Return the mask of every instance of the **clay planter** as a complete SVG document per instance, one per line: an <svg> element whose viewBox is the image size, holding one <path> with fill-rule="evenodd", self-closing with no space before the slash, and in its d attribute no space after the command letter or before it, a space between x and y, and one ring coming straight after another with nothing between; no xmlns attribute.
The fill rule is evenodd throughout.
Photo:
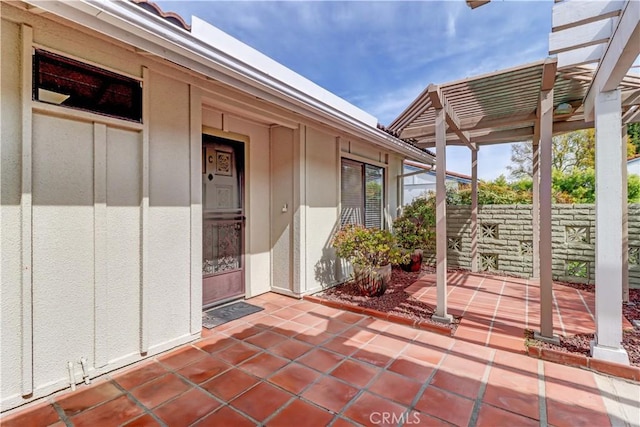
<svg viewBox="0 0 640 427"><path fill-rule="evenodd" d="M383 295L391 278L392 271L391 264L380 267L358 267L354 266L354 280L361 292L363 296L375 297Z"/></svg>
<svg viewBox="0 0 640 427"><path fill-rule="evenodd" d="M417 272L421 270L422 263L423 257L423 252L421 249L417 249L410 255L410 261L405 264L401 264L401 268L405 271L410 272Z"/></svg>

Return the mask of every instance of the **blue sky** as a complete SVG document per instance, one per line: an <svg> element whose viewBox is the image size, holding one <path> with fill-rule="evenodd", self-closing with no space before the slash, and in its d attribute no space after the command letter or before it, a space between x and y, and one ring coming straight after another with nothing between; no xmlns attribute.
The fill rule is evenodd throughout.
<svg viewBox="0 0 640 427"><path fill-rule="evenodd" d="M387 125L407 107L429 83L443 83L541 59L547 56L553 1L494 1L472 11L463 0L447 1L345 1L197 1L157 1L163 10L179 12L189 23L191 15L196 15L327 89L377 117L380 123ZM482 147L479 153L478 175L483 179L492 179L506 172L510 157L510 144ZM468 148L450 147L447 151L447 169L461 173L470 173L470 154Z"/></svg>

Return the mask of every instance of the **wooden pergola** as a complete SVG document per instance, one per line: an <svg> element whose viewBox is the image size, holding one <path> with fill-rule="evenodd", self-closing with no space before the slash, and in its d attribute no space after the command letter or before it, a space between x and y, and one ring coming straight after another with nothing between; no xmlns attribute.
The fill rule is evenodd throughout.
<svg viewBox="0 0 640 427"><path fill-rule="evenodd" d="M447 145L465 145L471 152L472 187L471 246L472 271L478 271L477 234L477 152L483 145L531 141L533 145L533 277L540 279L541 299L541 318L539 338L553 340L553 321L551 218L552 191L551 184L552 136L576 130L596 127L596 137L601 141L596 154L596 175L600 178L597 199L600 209L596 220L601 232L596 231L596 283L600 277L600 290L604 285L603 260L611 257L605 253L615 246L619 260L613 263L623 285L601 289L599 300L608 299L605 318L615 317L617 324L608 323L606 335L613 337L605 342L619 352L621 345L621 306L623 287L628 284L621 272L627 268L621 255L624 249L623 220L626 204L622 203L622 159L621 124L637 119L640 114L640 77L626 74L639 52L621 55L632 59L619 66L606 66L616 72L612 80L601 77L604 62L594 67L593 53L589 47L586 51L587 59L570 61L561 54L536 62L480 76L438 85L430 84L389 126L390 130L424 148L436 147L436 211L437 305L435 319L447 322L452 319L447 310L447 255L445 178ZM575 2L554 5L554 28L563 31L575 24L588 25L601 18L567 9L576 6ZM603 89L615 92L613 101L606 101L619 115L598 119L598 95ZM600 11L608 18L619 19L622 25L624 16L638 7L639 1L616 2L620 8L615 12L610 7ZM638 19L640 12L636 12L634 29L627 37L626 50L638 37ZM603 43L620 45L613 29L608 38L597 37ZM571 45L583 50L584 40L560 47L562 52L568 52ZM603 340L603 329L597 328L598 342ZM607 127L606 136L598 131L598 125ZM578 2L582 4L602 5L608 2ZM615 337L608 332L614 325L618 329ZM611 206L621 206L614 215L611 211ZM597 323L604 321L597 309ZM613 179L603 177L615 170ZM613 287L617 289L613 296L608 289ZM558 14L557 8L565 8L562 14ZM612 185L618 187L613 192L608 188ZM615 150L617 155L604 154ZM609 221L617 224L612 230Z"/></svg>

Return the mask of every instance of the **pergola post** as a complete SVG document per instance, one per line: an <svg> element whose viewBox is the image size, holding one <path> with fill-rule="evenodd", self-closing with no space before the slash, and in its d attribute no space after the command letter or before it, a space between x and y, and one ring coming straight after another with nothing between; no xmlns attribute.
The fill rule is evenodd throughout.
<svg viewBox="0 0 640 427"><path fill-rule="evenodd" d="M552 203L552 137L553 115L553 89L540 92L539 113L540 145L539 152L539 243L540 268L539 272L540 284L540 327L539 338L553 341L553 309L552 254L552 229L551 225Z"/></svg>
<svg viewBox="0 0 640 427"><path fill-rule="evenodd" d="M534 129L534 135L532 143L532 191L533 195L532 199L532 278L538 279L540 276L540 255L539 246L540 236L539 221L540 217L539 182L539 162L540 152L539 147L540 134L538 122L537 120Z"/></svg>
<svg viewBox="0 0 640 427"><path fill-rule="evenodd" d="M471 178L472 176L471 185L471 272L478 272L478 254L477 247L478 225L478 191L477 168L477 150L471 149Z"/></svg>
<svg viewBox="0 0 640 427"><path fill-rule="evenodd" d="M628 217L628 174L626 162L626 148L628 135L627 134L627 126L623 125L621 130L622 144L621 144L623 152L621 169L622 173L622 213L623 217L622 228L622 302L629 302L629 254Z"/></svg>
<svg viewBox="0 0 640 427"><path fill-rule="evenodd" d="M591 347L592 357L629 365L628 355L621 344L622 338L622 296L623 264L622 260L623 222L623 193L623 168L621 168L625 153L620 131L621 117L621 98L620 89L596 93L594 101L596 138L595 162L596 182L596 216L595 239L596 265L595 272L596 288L595 299L596 335Z"/></svg>
<svg viewBox="0 0 640 427"><path fill-rule="evenodd" d="M446 209L446 187L445 183L446 173L446 133L445 112L443 108L436 109L435 124L436 148L436 254L437 264L436 269L437 291L437 304L435 314L431 317L435 320L447 323L451 322L452 318L447 312L447 232Z"/></svg>

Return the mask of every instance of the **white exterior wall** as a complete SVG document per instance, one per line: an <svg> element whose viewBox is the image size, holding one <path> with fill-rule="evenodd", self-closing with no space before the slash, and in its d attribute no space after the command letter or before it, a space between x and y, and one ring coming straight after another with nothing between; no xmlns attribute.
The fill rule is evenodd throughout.
<svg viewBox="0 0 640 427"><path fill-rule="evenodd" d="M19 393L21 386L20 364L21 360L20 346L21 312L21 212L20 202L21 198L21 108L20 86L21 76L19 65L21 53L20 29L18 25L2 20L1 25L1 54L0 58L1 74L1 104L0 149L1 153L0 202L1 239L0 244L1 259L0 294L0 318L2 322L0 332L0 384L2 398Z"/></svg>
<svg viewBox="0 0 640 427"><path fill-rule="evenodd" d="M306 279L303 292L310 293L343 280L340 269L336 269L334 252L331 246L331 239L339 224L339 205L340 201L339 188L339 161L336 137L306 126L303 140L305 145L303 158L306 163L304 178L304 185L306 196L305 211L306 233L305 240L306 254L303 275Z"/></svg>
<svg viewBox="0 0 640 427"><path fill-rule="evenodd" d="M245 206L247 221L245 242L246 296L251 297L271 290L298 296L344 280L345 272L335 260L329 241L338 224L340 203L340 157L346 156L386 166L386 217L388 222L397 209L397 177L402 167L402 159L315 122L300 123L300 116L187 73L151 57L137 55L133 49L104 37L78 32L40 15L27 13L2 2L1 103L2 122L1 271L0 303L2 312L0 400L3 411L69 386L67 361L75 363L76 381L81 382L80 357L87 357L92 378L199 337L202 294L201 267L200 146L202 129L215 129L228 138L245 140ZM22 99L20 87L32 72L21 68L21 51L31 52L32 44L20 37L20 24L33 28L33 44L85 62L144 79L144 124L137 124ZM32 209L21 211L23 170L32 180ZM32 242L25 266L33 260L32 281L23 281L21 253ZM31 173L21 165L23 138L32 149ZM24 320L33 317L33 328L21 329ZM33 385L33 394L24 398L22 393Z"/></svg>
<svg viewBox="0 0 640 427"><path fill-rule="evenodd" d="M151 71L145 87L149 101L146 126L42 104L21 97L20 87L32 71L21 69L23 42L17 22L24 22L33 29L33 43L107 68L141 77L145 59L105 41L72 31L40 16L29 14L2 3L2 253L2 302L1 389L2 411L69 386L67 362L74 362L77 383L82 380L79 358L86 357L93 377L196 338L190 331L192 293L201 294L201 282L191 280L190 181L190 95L188 83ZM32 280L23 282L21 271L23 217L31 212L31 233L24 236L33 246L25 265L31 262ZM32 209L21 212L22 172L32 179ZM148 211L143 202L143 144L148 140ZM24 137L33 152L30 164L22 164L22 125L32 133ZM33 327L22 330L23 317L32 318ZM22 398L23 391L33 388L33 395ZM144 271L141 243L146 242ZM144 279L146 303L140 298ZM31 52L30 40L23 40L27 52ZM146 209L145 221L141 227L142 215Z"/></svg>

